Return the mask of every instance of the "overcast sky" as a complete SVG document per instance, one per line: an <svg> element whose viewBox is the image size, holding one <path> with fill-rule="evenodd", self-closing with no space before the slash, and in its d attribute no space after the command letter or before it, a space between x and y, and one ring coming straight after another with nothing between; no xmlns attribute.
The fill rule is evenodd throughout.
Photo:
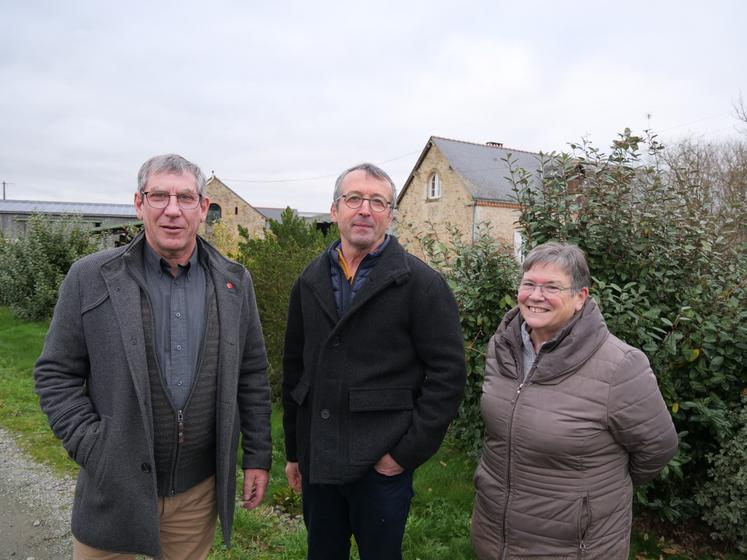
<svg viewBox="0 0 747 560"><path fill-rule="evenodd" d="M690 134L707 141L738 137L732 106L741 92L747 101L747 3L742 0L577 2L484 0L340 2L196 1L0 0L0 175L10 199L131 203L139 165L153 154L177 152L217 175L254 206L292 207L306 211L328 211L334 177L346 167L367 160L381 165L401 187L431 134L475 142L498 141L513 149L559 151L585 136L603 148L626 126L638 132L650 126L669 143Z"/></svg>

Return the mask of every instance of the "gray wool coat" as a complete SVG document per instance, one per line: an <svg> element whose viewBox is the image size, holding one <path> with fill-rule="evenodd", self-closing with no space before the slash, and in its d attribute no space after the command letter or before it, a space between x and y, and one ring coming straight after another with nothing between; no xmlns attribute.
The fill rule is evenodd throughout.
<svg viewBox="0 0 747 560"><path fill-rule="evenodd" d="M481 407L486 431L483 454L475 474L476 494L471 528L473 545L480 560L561 559L627 560L632 516L633 486L654 478L676 453L679 439L645 354L611 335L595 302L589 298L583 308L556 337L542 346L527 379L523 382L521 318L517 308L507 314L488 346Z"/></svg>
<svg viewBox="0 0 747 560"><path fill-rule="evenodd" d="M79 541L99 549L153 556L160 555L158 506L153 441L153 421L141 307L143 233L125 247L98 252L75 262L61 286L59 297L42 353L35 366L36 390L53 431L80 469L73 506L72 532ZM224 542L230 545L236 488L236 466L239 435L243 435L243 468L269 469L271 461L270 419L270 395L266 369L267 361L250 275L244 267L225 258L199 237L200 254L215 287L219 319L219 362L216 413L216 495Z"/></svg>

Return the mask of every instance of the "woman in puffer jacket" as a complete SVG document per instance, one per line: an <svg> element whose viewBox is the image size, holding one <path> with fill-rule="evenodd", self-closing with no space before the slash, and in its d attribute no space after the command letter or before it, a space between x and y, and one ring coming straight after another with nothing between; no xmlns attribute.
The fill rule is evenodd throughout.
<svg viewBox="0 0 747 560"><path fill-rule="evenodd" d="M550 242L532 249L523 264L523 275L518 290L518 307L508 312L489 343L481 408L486 431L483 453L475 474L476 494L471 527L472 542L479 560L548 559L583 559L628 560L632 512L633 486L655 478L677 451L678 437L645 354L611 335L594 300L589 297L590 274L584 253L575 245Z"/></svg>

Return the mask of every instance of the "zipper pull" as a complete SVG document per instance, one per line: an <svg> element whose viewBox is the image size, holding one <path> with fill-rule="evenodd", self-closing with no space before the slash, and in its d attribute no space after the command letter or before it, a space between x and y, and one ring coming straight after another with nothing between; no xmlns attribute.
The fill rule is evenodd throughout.
<svg viewBox="0 0 747 560"><path fill-rule="evenodd" d="M523 381L518 387L517 390L517 395L519 395L524 385Z"/></svg>
<svg viewBox="0 0 747 560"><path fill-rule="evenodd" d="M177 418L178 440L179 445L184 443L184 419L182 410L177 410Z"/></svg>

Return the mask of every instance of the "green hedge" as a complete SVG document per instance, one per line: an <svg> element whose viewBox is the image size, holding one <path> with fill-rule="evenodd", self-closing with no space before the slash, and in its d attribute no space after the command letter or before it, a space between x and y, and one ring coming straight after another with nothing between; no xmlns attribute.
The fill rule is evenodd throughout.
<svg viewBox="0 0 747 560"><path fill-rule="evenodd" d="M324 250L326 246L336 234L336 228L332 228L326 236L312 223L307 222L293 213L292 209L288 208L282 213L280 221L271 220L263 238L252 238L245 228L239 227L240 239L237 260L249 268L253 281L270 365L269 376L274 398L280 397L284 337L290 291L295 280L308 263Z"/></svg>
<svg viewBox="0 0 747 560"><path fill-rule="evenodd" d="M28 220L25 235L17 240L8 240L0 237L0 304L9 306L15 315L22 319L33 320L40 320L51 317L57 297L58 288L73 262L79 258L98 249L98 243L76 220L60 221L39 215L34 215Z"/></svg>
<svg viewBox="0 0 747 560"><path fill-rule="evenodd" d="M594 281L591 294L598 300L611 331L625 341L646 351L680 435L680 452L656 482L637 490L637 502L670 520L698 517L715 524L714 510L707 511L693 498L703 487L730 486L733 480L722 473L715 479L707 459L725 451L738 429L738 413L745 407L741 396L747 387L747 290L747 247L743 241L744 213L718 197L718 190L705 178L692 174L682 182L680 170L662 164L663 147L654 136L639 137L626 130L613 144L608 155L588 144L573 145L574 153L545 155L539 182L526 170L513 169L516 198L522 208L519 223L525 233L526 249L552 239L575 242L586 251Z"/></svg>

